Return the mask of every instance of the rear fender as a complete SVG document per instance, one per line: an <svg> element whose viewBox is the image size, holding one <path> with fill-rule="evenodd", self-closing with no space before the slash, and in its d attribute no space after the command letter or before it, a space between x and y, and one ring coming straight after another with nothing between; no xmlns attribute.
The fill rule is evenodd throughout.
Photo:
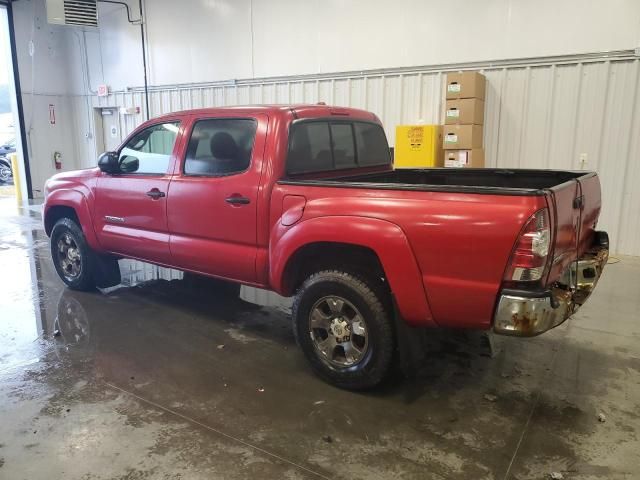
<svg viewBox="0 0 640 480"><path fill-rule="evenodd" d="M91 215L86 197L79 191L71 189L58 189L53 191L47 196L44 208L43 215L46 225L46 219L51 213L53 208L57 206L64 206L72 208L75 212L77 216L84 235L89 246L96 251L102 251L96 236ZM51 233L47 232L48 236Z"/></svg>
<svg viewBox="0 0 640 480"><path fill-rule="evenodd" d="M283 295L291 295L284 277L288 263L299 249L310 244L320 242L351 244L369 248L377 254L401 315L408 324L414 325L435 326L422 283L422 276L409 242L400 227L390 222L374 218L343 216L327 216L315 218L301 222L292 227L284 227L279 222L272 232L269 255L270 259L270 285L277 292Z"/></svg>

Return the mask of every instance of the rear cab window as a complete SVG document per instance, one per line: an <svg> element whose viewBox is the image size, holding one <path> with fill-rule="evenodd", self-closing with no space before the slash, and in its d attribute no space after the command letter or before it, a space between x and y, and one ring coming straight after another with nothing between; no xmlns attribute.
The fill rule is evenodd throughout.
<svg viewBox="0 0 640 480"><path fill-rule="evenodd" d="M315 119L298 121L291 124L286 169L287 175L304 174L337 170L387 165L391 163L390 153L384 130L379 124L363 121Z"/></svg>

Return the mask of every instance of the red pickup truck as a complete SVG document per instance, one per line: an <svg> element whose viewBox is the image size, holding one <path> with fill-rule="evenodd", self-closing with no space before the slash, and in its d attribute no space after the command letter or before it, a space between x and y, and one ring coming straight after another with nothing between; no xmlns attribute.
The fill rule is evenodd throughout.
<svg viewBox="0 0 640 480"><path fill-rule="evenodd" d="M608 236L595 230L602 202L596 173L546 170L472 169L394 170L387 141L379 119L367 111L319 105L216 108L186 111L151 119L135 130L118 150L101 155L97 168L58 174L45 184L44 223L57 273L70 288L88 289L119 284L118 258L127 257L220 279L272 290L295 299L292 313L296 337L314 370L325 379L344 388L365 388L378 384L390 370L400 328L443 327L482 329L508 335L533 336L555 327L572 315L591 293L608 259Z"/></svg>

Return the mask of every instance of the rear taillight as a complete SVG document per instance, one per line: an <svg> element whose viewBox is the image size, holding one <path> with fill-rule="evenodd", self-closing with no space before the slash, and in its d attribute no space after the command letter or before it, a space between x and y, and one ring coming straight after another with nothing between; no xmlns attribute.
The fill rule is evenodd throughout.
<svg viewBox="0 0 640 480"><path fill-rule="evenodd" d="M540 280L543 276L545 272L550 246L550 239L549 216L547 208L538 211L529 218L517 241L504 276L505 281L531 282Z"/></svg>

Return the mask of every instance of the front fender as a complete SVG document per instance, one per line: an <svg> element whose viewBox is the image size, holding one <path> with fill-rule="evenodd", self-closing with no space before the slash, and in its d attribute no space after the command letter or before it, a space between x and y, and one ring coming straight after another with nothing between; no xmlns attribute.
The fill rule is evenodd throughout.
<svg viewBox="0 0 640 480"><path fill-rule="evenodd" d="M298 250L306 245L319 242L342 243L355 245L369 248L376 253L381 263L402 318L411 325L435 326L423 286L421 273L410 245L402 229L397 225L387 221L373 218L349 216L325 216L307 220L288 228L279 224L273 231L270 246L270 283L272 288L279 293L286 295L291 293L285 291L284 276L288 262Z"/></svg>
<svg viewBox="0 0 640 480"><path fill-rule="evenodd" d="M52 191L48 194L43 207L43 218L45 222L52 209L57 206L64 206L72 208L76 213L82 230L87 242L92 249L98 251L102 250L97 239L87 199L82 192L72 189L57 189Z"/></svg>

